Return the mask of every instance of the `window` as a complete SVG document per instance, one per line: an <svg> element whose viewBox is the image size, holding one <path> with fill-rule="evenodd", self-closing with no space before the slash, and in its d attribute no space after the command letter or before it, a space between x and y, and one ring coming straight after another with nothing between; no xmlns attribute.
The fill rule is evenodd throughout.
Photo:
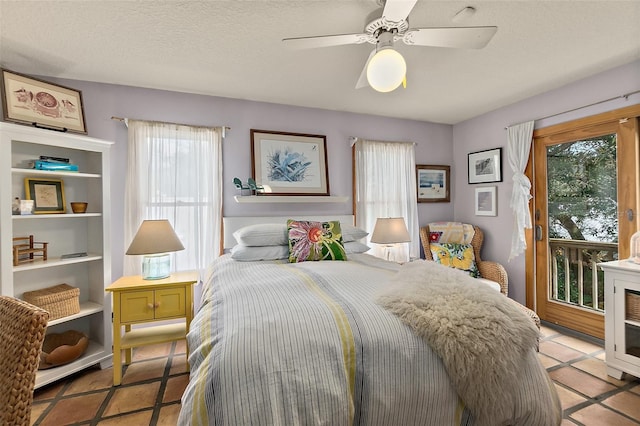
<svg viewBox="0 0 640 426"><path fill-rule="evenodd" d="M222 128L195 127L164 123L128 120L129 136L128 161L125 201L125 251L143 219L169 219L186 249L172 254L172 270L199 270L203 272L212 259L218 256L221 236L222 206ZM140 274L140 263L138 257L126 256L124 264L125 275Z"/></svg>
<svg viewBox="0 0 640 426"><path fill-rule="evenodd" d="M405 261L411 258L417 258L420 254L419 250L416 175L414 144L401 142L382 142L357 139L354 148L354 159L355 181L354 193L356 224L371 234L366 238L368 242L378 217L403 217L412 240L408 245L408 253L406 244L398 245L394 258ZM372 254L383 258L382 247L373 247Z"/></svg>

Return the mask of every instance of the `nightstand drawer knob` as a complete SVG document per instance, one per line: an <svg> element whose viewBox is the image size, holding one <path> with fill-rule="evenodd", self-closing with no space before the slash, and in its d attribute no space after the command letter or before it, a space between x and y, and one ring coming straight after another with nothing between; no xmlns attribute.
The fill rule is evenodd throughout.
<svg viewBox="0 0 640 426"><path fill-rule="evenodd" d="M154 309L154 305L150 303L147 305L148 309Z"/></svg>

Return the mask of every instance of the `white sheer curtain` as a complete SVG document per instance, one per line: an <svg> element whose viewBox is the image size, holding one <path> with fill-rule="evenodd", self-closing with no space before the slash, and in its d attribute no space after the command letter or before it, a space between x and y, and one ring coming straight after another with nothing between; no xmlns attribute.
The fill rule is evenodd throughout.
<svg viewBox="0 0 640 426"><path fill-rule="evenodd" d="M534 126L534 120L509 127L507 130L508 142L507 150L508 154L508 160L513 173L513 186L510 206L513 211L514 216L513 229L509 261L525 251L526 248L525 229L530 229L532 225L529 207L529 201L532 197L530 194L531 186L531 182L524 173L528 161Z"/></svg>
<svg viewBox="0 0 640 426"><path fill-rule="evenodd" d="M369 241L378 217L403 217L412 240L410 243L398 244L395 259L406 261L415 257L419 257L419 226L417 204L416 173L414 144L402 142L388 142L365 140L357 138L355 142L355 154L356 210L355 214L357 226L368 231L367 243ZM368 244L373 248L372 254L384 258L383 248L374 244Z"/></svg>
<svg viewBox="0 0 640 426"><path fill-rule="evenodd" d="M195 127L165 123L128 120L128 163L126 183L125 204L124 242L125 252L143 219L169 219L186 250L172 253L172 267L174 271L200 270L201 279L208 264L219 255L222 214L222 150L223 128ZM139 256L125 256L124 275L140 274L141 262Z"/></svg>

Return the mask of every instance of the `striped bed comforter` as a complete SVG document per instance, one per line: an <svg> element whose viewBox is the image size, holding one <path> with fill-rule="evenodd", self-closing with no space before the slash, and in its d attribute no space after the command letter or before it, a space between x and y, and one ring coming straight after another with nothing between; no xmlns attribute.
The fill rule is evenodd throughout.
<svg viewBox="0 0 640 426"><path fill-rule="evenodd" d="M238 262L225 255L215 261L211 278L205 286L202 306L192 322L189 336L191 377L182 399L179 425L472 425L474 420L457 395L439 357L401 321L374 302L375 295L401 266L366 255L351 254L348 261L288 263L282 261ZM515 407L513 424L535 424L535 410L548 409L531 397L531 404ZM528 388L519 392L533 395L548 392L547 374L529 374L522 374ZM538 372L540 365L532 365L532 372ZM530 362L539 363L537 356Z"/></svg>

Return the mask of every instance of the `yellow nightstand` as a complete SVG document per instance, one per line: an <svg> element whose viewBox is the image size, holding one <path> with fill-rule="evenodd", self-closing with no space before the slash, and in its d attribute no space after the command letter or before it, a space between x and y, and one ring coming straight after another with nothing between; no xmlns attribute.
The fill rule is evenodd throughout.
<svg viewBox="0 0 640 426"><path fill-rule="evenodd" d="M198 280L198 274L194 272L182 272L173 274L167 278L156 280L144 280L140 275L122 277L105 289L113 293L113 353L114 385L120 385L122 377L121 351L125 349L125 364L131 364L132 347L175 341L186 338L193 315L193 286ZM131 326L135 324L176 319L185 318L184 322L165 325L147 326L132 330ZM122 334L121 326L125 326L125 333Z"/></svg>

